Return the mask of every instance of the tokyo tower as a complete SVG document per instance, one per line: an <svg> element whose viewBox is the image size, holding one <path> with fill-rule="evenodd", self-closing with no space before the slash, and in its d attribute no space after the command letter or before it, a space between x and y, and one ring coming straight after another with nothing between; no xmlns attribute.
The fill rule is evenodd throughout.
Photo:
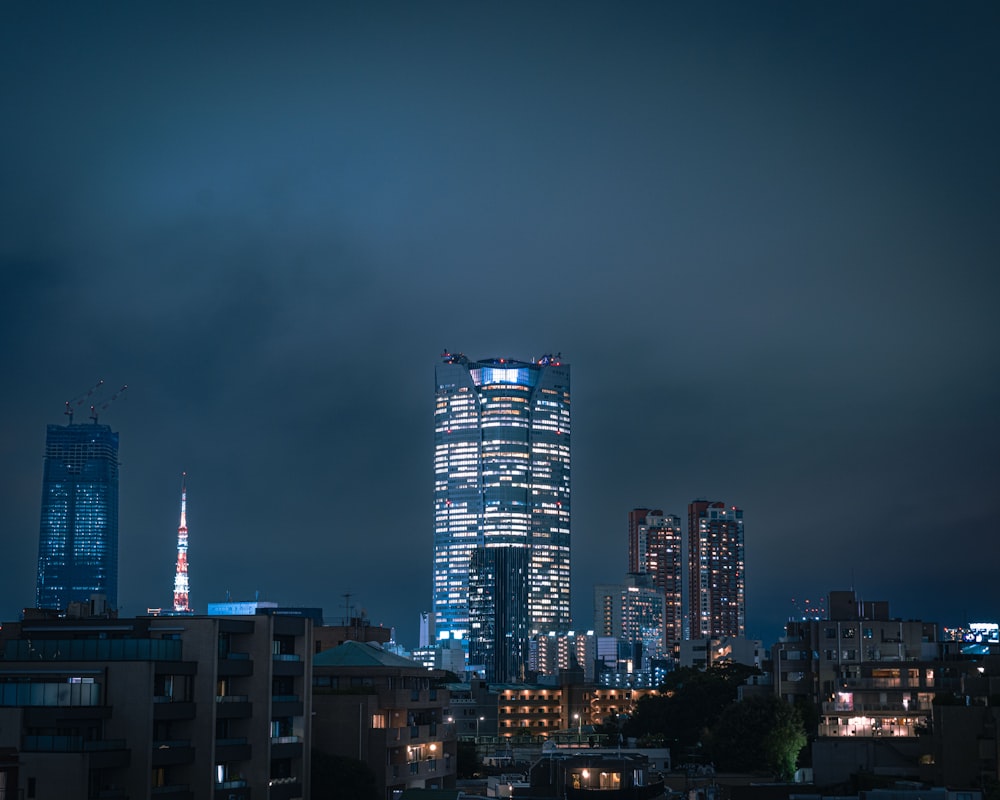
<svg viewBox="0 0 1000 800"><path fill-rule="evenodd" d="M176 571L174 585L174 597L173 608L175 613L190 613L189 596L188 563L187 559L188 545L188 530L186 522L186 473L182 473L182 482L180 520L178 531Z"/></svg>

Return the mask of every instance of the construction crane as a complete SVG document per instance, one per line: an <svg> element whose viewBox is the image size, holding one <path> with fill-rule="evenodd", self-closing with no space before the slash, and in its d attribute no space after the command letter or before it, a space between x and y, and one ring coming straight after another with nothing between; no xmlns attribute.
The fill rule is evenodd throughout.
<svg viewBox="0 0 1000 800"><path fill-rule="evenodd" d="M113 402L123 394L128 387L126 384L107 400L100 405L100 409L102 412L108 408ZM92 405L91 408L90 418L96 425L98 421L98 413L96 405Z"/></svg>
<svg viewBox="0 0 1000 800"><path fill-rule="evenodd" d="M71 400L66 401L64 414L69 417L69 424L73 424L74 406L80 406L104 384L104 380L100 379L97 383L86 392Z"/></svg>

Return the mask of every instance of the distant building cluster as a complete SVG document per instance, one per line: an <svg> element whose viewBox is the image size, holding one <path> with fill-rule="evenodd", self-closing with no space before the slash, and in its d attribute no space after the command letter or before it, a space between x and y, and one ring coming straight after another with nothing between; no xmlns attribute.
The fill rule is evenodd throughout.
<svg viewBox="0 0 1000 800"><path fill-rule="evenodd" d="M575 630L570 620L570 369L557 354L526 361L497 358L475 361L447 351L435 370L432 610L420 613L418 646L409 650L347 604L340 624L328 623L319 608L288 607L262 599L209 603L203 616L190 605L186 477L182 478L172 605L129 620L118 616L118 433L99 423L74 424L47 426L35 606L0 629L0 798L297 799L336 795L336 786L322 785L325 766L342 756L363 761L372 769L379 798L398 800L409 790L457 791L459 744L473 745L484 764L498 768L533 762L522 779L491 782L492 797L583 796L592 789L602 798L658 796L672 753L624 741L620 731L643 698L657 698L671 670L738 663L757 667L739 696L772 695L818 715L810 762L815 785L842 787L861 773L943 785L982 786L1000 779L1000 626L992 621L939 629L935 622L892 618L887 601L860 599L852 589L804 603L773 648L746 638L744 510L719 500L693 499L685 518L642 506L627 512L621 539L622 581L593 586L593 626Z"/></svg>

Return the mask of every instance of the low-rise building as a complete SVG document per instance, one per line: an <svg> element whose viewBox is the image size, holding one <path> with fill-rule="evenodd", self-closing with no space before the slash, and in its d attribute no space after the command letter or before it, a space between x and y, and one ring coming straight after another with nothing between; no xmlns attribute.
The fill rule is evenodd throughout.
<svg viewBox="0 0 1000 800"><path fill-rule="evenodd" d="M317 751L354 758L366 762L373 770L381 796L390 799L394 793L409 789L450 789L455 787L457 764L457 742L454 725L446 721L449 693L443 684L445 674L388 652L375 644L347 641L339 646L316 654L313 664L313 745Z"/></svg>
<svg viewBox="0 0 1000 800"><path fill-rule="evenodd" d="M307 618L274 616L226 617L171 616L134 618L27 619L19 623L5 623L0 634L0 751L16 762L16 796L84 800L95 797L170 800L225 797L229 800L290 800L309 796L311 621Z"/></svg>

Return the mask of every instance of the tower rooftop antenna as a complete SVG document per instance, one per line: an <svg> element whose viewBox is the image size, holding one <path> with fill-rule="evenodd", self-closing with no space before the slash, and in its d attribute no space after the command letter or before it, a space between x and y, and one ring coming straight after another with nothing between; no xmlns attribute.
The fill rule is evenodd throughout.
<svg viewBox="0 0 1000 800"><path fill-rule="evenodd" d="M118 391L107 400L100 405L100 410L104 411L128 389L127 383L121 387ZM97 406L96 405L91 405L91 410L90 417L94 424L97 424L98 420Z"/></svg>
<svg viewBox="0 0 1000 800"><path fill-rule="evenodd" d="M91 387L88 391L79 395L71 400L65 401L65 409L64 414L68 416L69 420L68 424L73 425L74 406L79 406L104 384L104 379L99 379L95 385Z"/></svg>

